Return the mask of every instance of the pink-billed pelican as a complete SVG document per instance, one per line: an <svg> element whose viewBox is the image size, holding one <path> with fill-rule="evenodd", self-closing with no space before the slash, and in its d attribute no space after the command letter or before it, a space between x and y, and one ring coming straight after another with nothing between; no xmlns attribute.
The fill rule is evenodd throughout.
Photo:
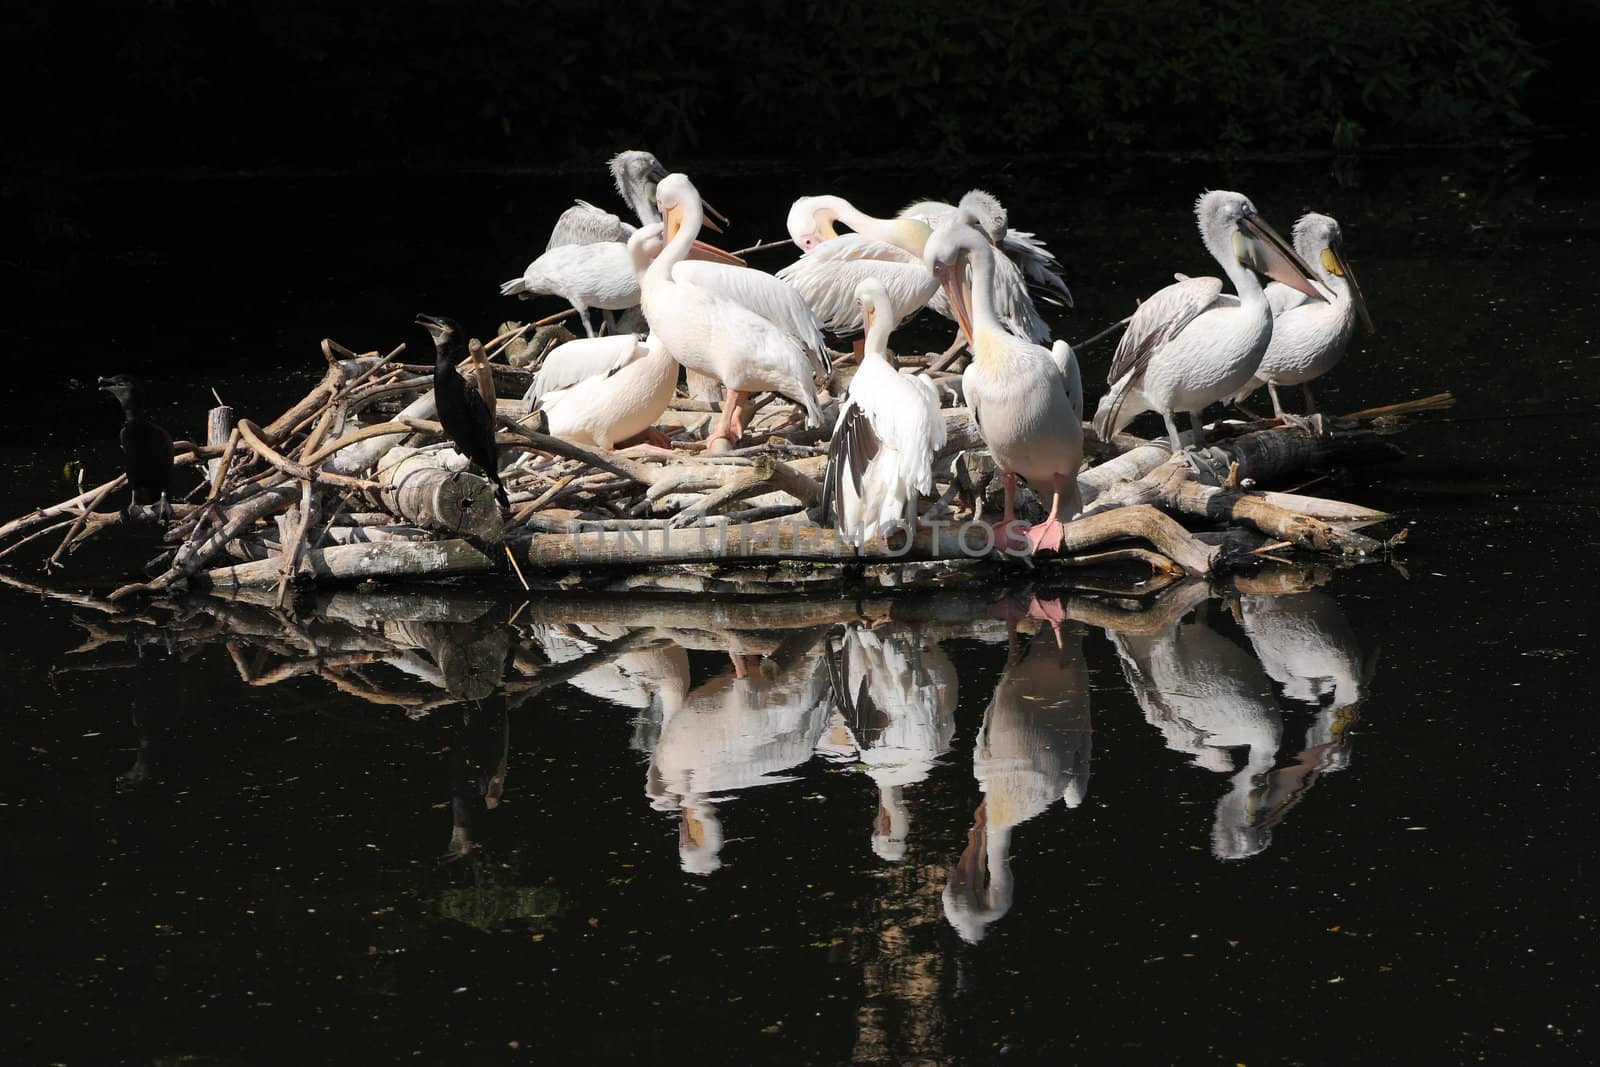
<svg viewBox="0 0 1600 1067"><path fill-rule="evenodd" d="M667 245L642 276L643 309L653 331L684 367L718 379L726 387L723 415L707 443L720 439L736 441L742 432L738 409L747 393L772 390L803 407L808 427L823 425L812 372L826 369L825 349L812 348L821 338L799 336L773 318L785 304L755 272L702 272L683 262L700 229L704 214L700 197L687 176L675 173L659 182L656 198L665 218ZM756 278L729 277L747 273Z"/></svg>
<svg viewBox="0 0 1600 1067"><path fill-rule="evenodd" d="M947 436L933 383L926 377L899 373L888 361L887 343L895 320L891 298L881 282L869 278L859 283L856 293L868 329L860 365L851 382L830 442L823 488L821 523L833 523L843 538L856 545L915 521L918 495L933 491L932 461Z"/></svg>
<svg viewBox="0 0 1600 1067"><path fill-rule="evenodd" d="M1066 374L1051 352L1008 331L994 312L993 294L995 254L989 239L972 226L972 215L962 211L945 222L926 243L925 260L946 293L961 326L971 340L972 360L963 376L963 394L980 433L1004 477L1005 503L997 543L1004 548L1016 521L1014 510L1016 478L1020 473L1041 496L1046 483L1052 485L1052 502L1047 520L1025 532L1031 551L1059 548L1064 536L1061 517L1071 518L1082 508L1076 479L1082 460L1082 423L1069 394Z"/></svg>
<svg viewBox="0 0 1600 1067"><path fill-rule="evenodd" d="M1211 191L1198 198L1195 209L1203 242L1238 291L1236 296L1222 293L1223 280L1212 277L1185 278L1157 292L1137 307L1119 344L1108 378L1112 388L1101 402L1094 421L1097 433L1107 442L1143 410L1161 413L1174 452L1183 449L1173 416L1178 411L1189 412L1197 447L1205 444L1200 412L1211 403L1233 396L1254 375L1272 335L1272 312L1256 272L1263 273L1319 301L1323 300L1309 279L1312 271L1258 215L1253 203L1239 192Z"/></svg>
<svg viewBox="0 0 1600 1067"><path fill-rule="evenodd" d="M1316 411L1310 383L1332 369L1342 359L1358 320L1369 334L1374 329L1354 273L1342 254L1342 234L1337 220L1318 213L1306 213L1296 222L1292 234L1296 253L1314 268L1324 300L1312 300L1299 290L1274 281L1264 290L1274 316L1271 340L1252 379L1234 397L1239 402L1263 384L1267 385L1276 417L1285 418L1277 387L1298 384L1303 388L1308 416Z"/></svg>

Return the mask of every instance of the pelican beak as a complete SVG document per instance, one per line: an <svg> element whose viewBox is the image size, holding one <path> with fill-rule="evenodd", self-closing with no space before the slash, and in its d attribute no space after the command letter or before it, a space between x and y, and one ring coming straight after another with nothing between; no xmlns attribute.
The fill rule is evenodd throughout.
<svg viewBox="0 0 1600 1067"><path fill-rule="evenodd" d="M670 243L682 225L683 205L674 205L663 213L663 238L666 242Z"/></svg>
<svg viewBox="0 0 1600 1067"><path fill-rule="evenodd" d="M956 317L970 342L974 337L971 318L969 286L970 282L965 275L964 263L959 260L955 263L938 265L935 270L936 278L944 289Z"/></svg>
<svg viewBox="0 0 1600 1067"><path fill-rule="evenodd" d="M702 206L705 216L703 223L706 227L717 233L724 233L724 228L731 225L731 220L725 215L708 202L702 199Z"/></svg>
<svg viewBox="0 0 1600 1067"><path fill-rule="evenodd" d="M1353 304L1363 326L1368 333L1375 332L1365 301L1352 269L1342 255L1341 250L1331 247L1323 250L1321 254L1322 266L1330 273L1345 280L1350 288Z"/></svg>
<svg viewBox="0 0 1600 1067"><path fill-rule="evenodd" d="M721 249L716 246L696 240L692 245L687 258L716 262L742 267L747 266L747 261L735 254Z"/></svg>
<svg viewBox="0 0 1600 1067"><path fill-rule="evenodd" d="M1314 276L1311 269L1282 237L1257 215L1247 215L1240 219L1240 233L1243 238L1241 261L1254 270L1318 300L1326 302L1326 298L1311 281Z"/></svg>
<svg viewBox="0 0 1600 1067"><path fill-rule="evenodd" d="M863 305L863 329L866 334L871 332L875 315L875 309L871 303L867 303Z"/></svg>

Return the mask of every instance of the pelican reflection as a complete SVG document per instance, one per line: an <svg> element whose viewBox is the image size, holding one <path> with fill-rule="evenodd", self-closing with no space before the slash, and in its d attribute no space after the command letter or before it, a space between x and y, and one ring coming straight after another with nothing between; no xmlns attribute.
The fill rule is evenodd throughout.
<svg viewBox="0 0 1600 1067"><path fill-rule="evenodd" d="M794 780L782 773L810 759L828 713L828 674L824 659L813 653L819 633L808 631L782 643L765 659L731 652L728 668L686 693L677 709L666 708L647 772L646 794L655 810L679 812L679 852L681 867L688 873L707 875L721 867L722 829L716 805L738 790Z"/></svg>
<svg viewBox="0 0 1600 1067"><path fill-rule="evenodd" d="M835 762L858 763L877 785L879 800L871 838L873 852L887 862L900 862L907 852L911 814L903 790L926 779L939 759L947 752L954 737L958 682L955 667L935 641L922 641L914 631L898 626L873 629L851 624L837 640L830 639L830 661L835 710L817 746L818 753Z"/></svg>
<svg viewBox="0 0 1600 1067"><path fill-rule="evenodd" d="M1015 893L1009 863L1010 840L1013 828L1045 811L1059 797L1070 809L1080 805L1088 793L1092 738L1090 691L1081 633L1052 625L1024 643L1011 623L1008 662L985 713L974 749L974 774L983 793L966 846L943 892L945 917L964 940L974 944L984 937L988 927L1009 911ZM1033 614L1050 620L1035 602Z"/></svg>

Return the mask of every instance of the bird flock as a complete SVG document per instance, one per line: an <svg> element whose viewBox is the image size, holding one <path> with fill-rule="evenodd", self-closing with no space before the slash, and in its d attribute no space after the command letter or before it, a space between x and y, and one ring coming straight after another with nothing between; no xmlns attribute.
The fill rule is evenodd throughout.
<svg viewBox="0 0 1600 1067"><path fill-rule="evenodd" d="M856 544L916 521L919 498L933 489L932 461L946 439L939 394L930 378L897 368L889 346L893 330L925 308L952 320L959 331L940 363L971 353L958 390L1003 478L1004 504L994 543L1033 553L1060 549L1064 524L1081 510L1075 477L1083 463L1084 400L1076 352L1051 336L1037 303L1073 306L1058 260L1034 234L1010 228L1007 210L990 193L972 189L956 203L922 200L889 217L871 215L839 195L812 195L792 203L786 228L801 256L772 274L699 239L727 222L682 173L671 173L649 152L627 151L610 161L617 192L636 214L637 226L582 200L562 213L544 253L501 290L505 295L558 295L576 308L587 336L551 350L525 399L558 437L604 448L668 443L651 425L669 403L681 364L698 396L722 392L722 413L706 442L712 450L739 442L748 398L769 391L793 403L813 428L834 416L819 519ZM1311 212L1296 222L1291 246L1237 192L1210 191L1194 204L1202 242L1225 278L1183 276L1144 299L1126 323L1092 427L1106 441L1147 410L1162 417L1173 452L1186 450L1174 416L1186 412L1193 430L1187 457L1203 477L1212 475L1194 451L1205 444L1201 413L1215 402L1240 402L1265 384L1279 420L1302 422L1284 410L1278 387L1302 385L1308 414L1315 411L1309 384L1340 361L1357 324L1372 326L1334 218ZM852 356L860 362L835 410L818 399L832 366L826 340L856 339ZM1014 503L1018 477L1051 502L1045 521L1029 526L1017 520ZM598 337L590 309L604 313Z"/></svg>
<svg viewBox="0 0 1600 1067"><path fill-rule="evenodd" d="M925 308L954 322L958 332L936 367L970 354L957 391L1003 479L1004 502L992 543L1027 554L1061 549L1067 522L1082 509L1075 480L1084 460L1084 399L1077 354L1064 341L1053 341L1037 304L1073 305L1059 262L1034 234L1013 229L1006 208L988 192L972 189L955 203L921 200L888 217L870 215L839 195L802 196L787 210L787 233L801 255L773 274L700 239L728 223L683 173L671 173L648 151L626 151L609 163L618 194L632 209L637 225L582 200L561 213L543 253L500 289L507 296L557 295L575 308L586 336L549 351L524 399L551 435L600 449L671 446L655 426L686 371L690 395L721 400L721 413L704 444L712 452L737 445L752 397L769 392L792 403L812 429L832 424L819 518L856 545L917 523L920 497L933 490L932 461L946 441L940 394L929 377L895 366L892 331ZM1141 302L1126 322L1091 429L1106 442L1146 410L1161 416L1172 451L1184 453L1201 477L1215 477L1196 452L1206 444L1201 413L1215 402L1239 403L1264 384L1278 419L1301 423L1283 408L1279 387L1302 385L1308 415L1315 410L1310 384L1340 361L1357 326L1373 329L1335 218L1308 212L1286 242L1239 192L1209 191L1194 206L1202 243L1225 278L1182 275ZM463 332L448 318L418 316L434 337L436 398L442 428L469 460L485 471L505 505L494 447L494 392L466 388L457 369L468 354ZM127 412L123 441L133 486L159 498L151 436L127 382L113 389ZM833 369L829 338L852 344L857 367L841 397L827 395ZM1031 526L1018 520L1015 505L1018 477L1050 504L1046 519ZM1187 449L1174 417L1187 413L1193 431Z"/></svg>

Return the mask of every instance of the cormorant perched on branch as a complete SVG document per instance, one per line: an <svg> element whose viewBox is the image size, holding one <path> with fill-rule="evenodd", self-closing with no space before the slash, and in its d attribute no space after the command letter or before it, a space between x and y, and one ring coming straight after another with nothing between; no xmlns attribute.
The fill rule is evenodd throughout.
<svg viewBox="0 0 1600 1067"><path fill-rule="evenodd" d="M434 389L439 421L445 432L464 455L483 470L494 486L501 506L509 509L509 501L500 479L493 412L487 407L475 387L467 382L456 369L468 352L467 344L457 323L450 319L418 314L416 322L426 328L433 338L436 350Z"/></svg>
<svg viewBox="0 0 1600 1067"><path fill-rule="evenodd" d="M170 496L173 467L172 439L167 432L141 414L134 380L126 375L98 379L100 389L113 395L120 403L125 417L119 438L126 461L126 474L130 489L129 506L122 512L126 518L142 493L156 501L157 513L163 521L171 518Z"/></svg>

